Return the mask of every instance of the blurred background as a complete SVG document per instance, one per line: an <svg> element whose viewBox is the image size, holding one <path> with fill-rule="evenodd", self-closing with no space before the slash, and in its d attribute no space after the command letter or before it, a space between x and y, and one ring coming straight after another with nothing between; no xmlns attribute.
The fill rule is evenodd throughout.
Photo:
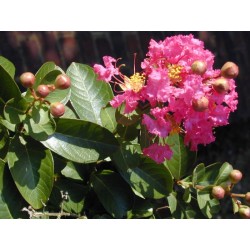
<svg viewBox="0 0 250 250"><path fill-rule="evenodd" d="M29 71L35 73L45 61L53 61L64 70L73 62L79 62L92 66L96 63L102 63L102 56L109 55L115 58L122 58L122 62L127 65L125 74L132 74L134 65L133 54L137 52L136 65L136 70L140 71L140 63L144 58L148 50L149 41L152 38L157 41L166 39L164 37L180 34L186 35L191 34L205 43L205 48L213 52L215 56L215 61L214 68L221 68L226 61L234 61L239 67L240 73L236 80L237 90L239 97L238 109L230 117L230 125L215 129L216 138L215 142L205 147L201 146L198 152L198 156L197 163L202 162L208 165L217 161L223 162L227 161L232 164L234 168L241 170L244 174L243 180L235 186L235 191L244 193L250 190L250 99L247 94L250 93L250 32L210 32L193 32L147 31L114 31L110 32L102 31L84 31L78 32L70 31L64 32L50 31L46 32L18 31L6 31L0 33L0 54L13 62L16 67L16 75L17 81L22 72ZM229 218L233 215L229 210L226 200L225 205L221 214L222 218Z"/></svg>

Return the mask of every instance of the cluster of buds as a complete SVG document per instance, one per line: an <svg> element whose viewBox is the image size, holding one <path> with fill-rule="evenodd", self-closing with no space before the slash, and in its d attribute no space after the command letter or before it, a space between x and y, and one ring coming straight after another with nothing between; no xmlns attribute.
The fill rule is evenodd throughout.
<svg viewBox="0 0 250 250"><path fill-rule="evenodd" d="M20 77L20 83L21 83L23 87L30 89L31 93L34 98L35 102L36 101L44 102L50 105L50 113L55 117L61 117L65 112L65 107L63 103L59 102L57 102L51 103L44 99L49 95L49 94L57 89L62 90L69 88L71 84L70 78L65 74L59 74L56 78L54 84L41 84L34 90L33 86L34 88L35 81L36 79L34 74L30 72L24 72Z"/></svg>
<svg viewBox="0 0 250 250"><path fill-rule="evenodd" d="M211 191L211 195L216 199L220 200L224 198L226 196L230 196L238 206L238 212L241 217L245 219L250 219L250 207L241 203L242 202L236 199L239 198L243 198L245 202L249 204L250 202L250 192L248 192L245 194L240 194L232 193L231 191L235 184L239 183L241 181L243 174L242 176L242 172L236 169L233 169L229 175L229 185L225 187L219 186L214 186Z"/></svg>

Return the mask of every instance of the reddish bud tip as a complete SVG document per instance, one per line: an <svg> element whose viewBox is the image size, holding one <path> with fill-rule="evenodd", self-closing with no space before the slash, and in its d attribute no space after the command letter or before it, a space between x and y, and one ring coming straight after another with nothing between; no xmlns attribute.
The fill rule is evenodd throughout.
<svg viewBox="0 0 250 250"><path fill-rule="evenodd" d="M71 83L71 81L69 77L65 74L61 74L59 75L58 75L55 81L55 88L58 89L66 89L70 87Z"/></svg>
<svg viewBox="0 0 250 250"><path fill-rule="evenodd" d="M36 91L37 96L44 98L49 95L50 91L49 87L46 85L39 85Z"/></svg>
<svg viewBox="0 0 250 250"><path fill-rule="evenodd" d="M208 98L207 98L204 96L199 99L194 99L192 102L192 106L195 111L201 112L207 109L209 104L209 102Z"/></svg>
<svg viewBox="0 0 250 250"><path fill-rule="evenodd" d="M231 182L231 183L235 184L239 182L242 178L242 174L239 170L233 169L235 170L232 170L229 176L229 178Z"/></svg>
<svg viewBox="0 0 250 250"><path fill-rule="evenodd" d="M233 79L231 78L235 78L237 77L239 73L239 69L237 65L235 63L231 62L227 62L222 66L221 71L221 75L226 78Z"/></svg>
<svg viewBox="0 0 250 250"><path fill-rule="evenodd" d="M214 81L212 85L215 91L220 94L223 94L229 91L229 87L230 88L228 80L225 78L222 77L218 78Z"/></svg>
<svg viewBox="0 0 250 250"><path fill-rule="evenodd" d="M193 72L194 73L198 75L203 75L206 71L207 70L207 66L206 62L198 60L196 62L195 60L191 66L191 68Z"/></svg>
<svg viewBox="0 0 250 250"><path fill-rule="evenodd" d="M250 208L245 206L244 207L240 207L239 211L239 215L243 218L245 219L249 219L250 217Z"/></svg>
<svg viewBox="0 0 250 250"><path fill-rule="evenodd" d="M30 72L27 72L23 73L20 77L20 81L23 87L24 86L26 88L30 88L34 85L35 81L35 75L32 73Z"/></svg>
<svg viewBox="0 0 250 250"><path fill-rule="evenodd" d="M214 186L212 189L212 196L216 199L223 199L225 195L225 190L220 186Z"/></svg>
<svg viewBox="0 0 250 250"><path fill-rule="evenodd" d="M63 104L59 102L54 102L56 103L52 103L50 106L50 110L51 114L55 117L61 117L65 112L65 108L64 104Z"/></svg>

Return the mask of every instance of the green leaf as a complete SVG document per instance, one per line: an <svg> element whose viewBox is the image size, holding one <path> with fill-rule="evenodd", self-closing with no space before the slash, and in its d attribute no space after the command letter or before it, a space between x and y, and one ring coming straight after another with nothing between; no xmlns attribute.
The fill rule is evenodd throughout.
<svg viewBox="0 0 250 250"><path fill-rule="evenodd" d="M179 219L183 219L185 216L184 212L181 209L178 204L179 204L176 197L176 193L170 193L170 194L167 198L168 203L170 211L173 217L174 218Z"/></svg>
<svg viewBox="0 0 250 250"><path fill-rule="evenodd" d="M127 211L131 209L132 205L133 198L133 194L130 188L126 182L121 178L119 174L108 170L105 170L100 173L93 174L90 180L94 190L97 195L103 206L113 217L118 218L123 218L127 213Z"/></svg>
<svg viewBox="0 0 250 250"><path fill-rule="evenodd" d="M61 209L66 212L80 214L84 208L85 198L89 190L89 188L87 187L69 180L64 179L60 179L56 181L55 181L54 185L49 201L49 203L53 204L53 207L57 209ZM63 200L62 195L64 195L64 199Z"/></svg>
<svg viewBox="0 0 250 250"><path fill-rule="evenodd" d="M60 155L69 160L80 163L86 163L95 162L98 160L104 159L109 156L116 151L119 147L119 145L112 133L98 125L93 123L84 121L71 119L62 118L57 120L56 125L56 129L55 133L46 140L42 142L44 146L50 149L54 152Z"/></svg>
<svg viewBox="0 0 250 250"><path fill-rule="evenodd" d="M184 202L189 203L191 202L191 197L192 199L190 189L188 188L187 187L184 191L183 198Z"/></svg>
<svg viewBox="0 0 250 250"><path fill-rule="evenodd" d="M6 166L4 161L0 159L0 219L4 219L21 218L25 216L23 215L21 211L24 206L26 205L23 200L18 191L14 183L11 175L8 168L7 163Z"/></svg>
<svg viewBox="0 0 250 250"><path fill-rule="evenodd" d="M116 118L115 120L115 115L116 109L112 107L107 107L102 109L101 110L100 116L101 118L101 122L102 126L109 130L111 133L115 132L117 125Z"/></svg>
<svg viewBox="0 0 250 250"><path fill-rule="evenodd" d="M6 120L13 124L17 124L22 122L25 118L26 116L26 112L29 105L24 98L13 98L6 103L4 111L4 115Z"/></svg>
<svg viewBox="0 0 250 250"><path fill-rule="evenodd" d="M232 200L233 210L233 212L234 214L239 212L239 206L234 198L230 199Z"/></svg>
<svg viewBox="0 0 250 250"><path fill-rule="evenodd" d="M34 209L38 209L42 207L44 202L46 203L52 190L54 169L53 160L51 152L43 147L40 143L30 138L25 141L22 137L16 136L12 139L10 145L8 155L7 155L9 167L14 181L19 191L23 197Z"/></svg>
<svg viewBox="0 0 250 250"><path fill-rule="evenodd" d="M60 71L62 74L63 72L63 71L60 67L56 66L54 62L47 62L43 64L37 72L35 76L36 78L36 80L34 86L35 88L41 84L44 84L48 83L48 79L47 81L46 78L52 71L53 74L53 71ZM59 72L57 73L59 74Z"/></svg>
<svg viewBox="0 0 250 250"><path fill-rule="evenodd" d="M134 219L145 218L149 217L153 215L153 206L151 202L149 200L136 197L132 208L129 212L128 210L127 217L129 219Z"/></svg>
<svg viewBox="0 0 250 250"><path fill-rule="evenodd" d="M192 179L193 186L194 186L202 180L205 174L205 165L202 163L200 163L200 164L196 166L193 172Z"/></svg>
<svg viewBox="0 0 250 250"><path fill-rule="evenodd" d="M61 74L65 72L59 67L54 64L56 63L50 62L46 62L48 63L43 64L37 72L35 76L36 76L36 80L34 86L33 85L34 90L37 90L37 87L42 84L46 85L53 84L54 84L56 77L60 74ZM51 103L56 102L60 102L64 104L66 104L68 101L70 97L70 88L63 90L61 90L57 89L51 92L50 93L45 99ZM26 93L26 97L29 97L31 93L29 89Z"/></svg>
<svg viewBox="0 0 250 250"><path fill-rule="evenodd" d="M8 121L4 119L0 116L0 122L4 127L13 132L15 132L16 125L11 123Z"/></svg>
<svg viewBox="0 0 250 250"><path fill-rule="evenodd" d="M14 64L7 59L2 56L0 56L0 65L4 68L6 72L8 72L10 76L14 79L15 73L15 68Z"/></svg>
<svg viewBox="0 0 250 250"><path fill-rule="evenodd" d="M143 161L140 159L138 154L134 154L128 149L122 148L114 154L113 159L115 163L118 170L122 176L136 192L142 195L142 197L158 199L163 197L167 195L172 192L173 186L173 180L171 175L169 171L162 165L157 164L153 161L149 159L146 159Z"/></svg>
<svg viewBox="0 0 250 250"><path fill-rule="evenodd" d="M99 124L100 125L102 124L100 114L102 108L106 106L109 101L113 98L112 90L109 84L102 81L97 80L97 77L92 68L86 65L81 64L77 63L72 63L67 70L67 74L71 80L71 95L70 100L75 110L80 118L84 120Z"/></svg>
<svg viewBox="0 0 250 250"><path fill-rule="evenodd" d="M65 112L63 116L60 117L63 118L77 119L77 117L75 113L72 109L67 106L65 106Z"/></svg>
<svg viewBox="0 0 250 250"><path fill-rule="evenodd" d="M123 139L121 140L127 141L131 141L135 140L138 136L139 134L139 130L137 129L137 125L135 124L129 126L125 126L120 124L119 123L117 127L117 131L118 135Z"/></svg>
<svg viewBox="0 0 250 250"><path fill-rule="evenodd" d="M12 77L5 68L1 65L0 66L0 98L5 102L13 98L17 98L21 97L21 93L16 83Z"/></svg>
<svg viewBox="0 0 250 250"><path fill-rule="evenodd" d="M183 177L188 174L194 163L196 158L196 152L193 152L189 150L189 148L184 145L184 142L183 137L177 134L173 134L175 135L170 135L167 139L167 144L170 145L170 146L173 151L173 155L171 159L164 162L164 164L170 171L173 176L176 180L180 180Z"/></svg>
<svg viewBox="0 0 250 250"><path fill-rule="evenodd" d="M229 181L229 176L231 172L233 169L232 165L226 162L221 166L221 167L218 174L217 179L216 177L214 185L219 185L224 182Z"/></svg>
<svg viewBox="0 0 250 250"><path fill-rule="evenodd" d="M220 204L218 200L213 198L211 198L210 191L208 190L197 190L197 201L200 209L204 216L208 217L206 218L211 218L218 212L220 208Z"/></svg>
<svg viewBox="0 0 250 250"><path fill-rule="evenodd" d="M68 162L66 166L62 169L61 173L66 177L72 179L82 181L84 180L83 176L81 174L81 169L84 167L81 165L76 163L70 162Z"/></svg>
<svg viewBox="0 0 250 250"><path fill-rule="evenodd" d="M115 116L117 123L122 125L129 126L134 124L138 122L141 118L141 114L139 114L139 110L135 110L132 112L128 114L124 114L125 106L124 102L123 104L116 109Z"/></svg>
<svg viewBox="0 0 250 250"><path fill-rule="evenodd" d="M1 124L0 125L0 158L3 159L4 159L8 151L9 141L9 134L7 129Z"/></svg>
<svg viewBox="0 0 250 250"><path fill-rule="evenodd" d="M24 127L28 134L36 140L41 141L47 140L50 135L52 135L55 131L56 126L55 122L50 116L49 108L45 105L43 106L34 106L32 110L32 114L31 116L27 116L25 120L24 121Z"/></svg>
<svg viewBox="0 0 250 250"><path fill-rule="evenodd" d="M212 186L214 185L217 178L219 174L222 164L218 162L213 164L212 164L205 167L205 174L203 178L200 182L199 185L208 186Z"/></svg>

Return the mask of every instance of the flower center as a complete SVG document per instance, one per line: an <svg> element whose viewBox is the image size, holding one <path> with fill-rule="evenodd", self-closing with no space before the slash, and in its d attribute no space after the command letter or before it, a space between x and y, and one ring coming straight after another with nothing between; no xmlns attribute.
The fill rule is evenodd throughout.
<svg viewBox="0 0 250 250"><path fill-rule="evenodd" d="M182 80L181 74L180 76L183 67L179 65L175 64L169 64L167 65L168 71L168 76L172 82L173 84L178 86L178 85Z"/></svg>
<svg viewBox="0 0 250 250"><path fill-rule="evenodd" d="M138 73L136 73L134 74L128 78L129 77L124 76L124 84L122 85L120 85L123 90L132 90L137 93L138 92L141 90L145 83L145 76Z"/></svg>
<svg viewBox="0 0 250 250"><path fill-rule="evenodd" d="M170 133L170 135L177 134L179 134L181 131L180 124L177 123L174 119L172 115L168 114L167 113L165 117L171 124L171 128L172 126Z"/></svg>

